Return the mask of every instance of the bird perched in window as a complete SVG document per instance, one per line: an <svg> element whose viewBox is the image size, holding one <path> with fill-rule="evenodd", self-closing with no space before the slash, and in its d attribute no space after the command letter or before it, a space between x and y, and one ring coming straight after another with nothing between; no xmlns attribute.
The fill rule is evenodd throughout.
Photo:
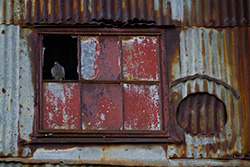
<svg viewBox="0 0 250 167"><path fill-rule="evenodd" d="M65 72L64 67L59 64L58 62L54 62L54 65L51 70L52 77L56 80L62 81L62 79L65 79Z"/></svg>

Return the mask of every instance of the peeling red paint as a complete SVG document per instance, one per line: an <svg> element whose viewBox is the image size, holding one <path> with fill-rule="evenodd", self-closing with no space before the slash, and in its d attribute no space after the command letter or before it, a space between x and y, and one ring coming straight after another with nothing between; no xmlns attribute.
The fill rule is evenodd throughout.
<svg viewBox="0 0 250 167"><path fill-rule="evenodd" d="M157 37L139 36L135 37L122 37L123 60L123 76L125 80L144 80L159 81L158 60L158 41Z"/></svg>
<svg viewBox="0 0 250 167"><path fill-rule="evenodd" d="M128 84L124 84L124 111L125 129L128 130L161 130L161 120L160 107L159 86L157 85L140 85Z"/></svg>
<svg viewBox="0 0 250 167"><path fill-rule="evenodd" d="M79 88L78 84L74 83L68 83L70 84L62 83L43 83L43 128L46 129L79 129Z"/></svg>

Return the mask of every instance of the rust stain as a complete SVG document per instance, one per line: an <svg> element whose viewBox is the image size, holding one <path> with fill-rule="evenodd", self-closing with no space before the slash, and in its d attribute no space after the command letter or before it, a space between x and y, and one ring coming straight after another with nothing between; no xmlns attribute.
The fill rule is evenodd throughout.
<svg viewBox="0 0 250 167"><path fill-rule="evenodd" d="M6 89L4 88L2 88L2 93L6 93Z"/></svg>
<svg viewBox="0 0 250 167"><path fill-rule="evenodd" d="M28 0L26 1L12 1L9 3L3 2L2 23L21 24L25 26L35 25L59 25L62 23L65 25L74 25L82 24L113 26L116 25L111 23L117 23L123 26L143 26L147 25L166 26L180 26L184 27L188 26L221 27L240 25L240 26L249 25L249 2L246 0L236 1L232 0L224 1L191 1L187 3L186 1L153 1L149 0L137 1L124 0L120 1L116 0L112 1L99 1L81 0L73 1L57 0L50 1ZM10 11L6 9L12 9Z"/></svg>

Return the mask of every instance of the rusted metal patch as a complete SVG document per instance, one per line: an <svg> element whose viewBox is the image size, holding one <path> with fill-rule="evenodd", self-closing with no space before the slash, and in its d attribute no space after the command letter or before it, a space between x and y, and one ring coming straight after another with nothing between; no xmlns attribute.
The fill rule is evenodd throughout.
<svg viewBox="0 0 250 167"><path fill-rule="evenodd" d="M98 75L100 70L100 66L99 61L101 53L101 47L99 43L98 37L92 37L84 36L82 37L81 38L81 77L86 80L91 80L95 79Z"/></svg>
<svg viewBox="0 0 250 167"><path fill-rule="evenodd" d="M138 1L126 0L114 0L110 1L104 0L77 0L73 1L67 0L53 0L48 1L34 0L26 0L24 1L16 0L9 3L2 1L0 3L0 22L10 24L12 23L17 24L20 22L25 25L61 25L59 24L70 25L89 24L93 25L110 27L147 26L157 25L161 26L168 25L172 25L185 27L190 26L217 27L236 26L246 26L250 24L249 17L250 13L248 0L241 0L237 1L233 0L207 1L196 1L192 0L188 1L184 0L142 0Z"/></svg>
<svg viewBox="0 0 250 167"><path fill-rule="evenodd" d="M227 116L226 109L224 103L215 96L207 93L194 93L196 94L191 94L186 97L186 98L182 100L177 110L177 111L176 115L179 126L185 130L185 132L195 135L199 134L206 135L211 135L220 132L223 128L227 121Z"/></svg>
<svg viewBox="0 0 250 167"><path fill-rule="evenodd" d="M124 36L122 39L123 61L123 76L124 80L144 80L157 81L159 80L158 61L158 41L157 37L145 36L138 36L136 37L132 36L128 37Z"/></svg>
<svg viewBox="0 0 250 167"><path fill-rule="evenodd" d="M129 84L125 84L123 85L124 91L124 126L125 130L161 130L161 122L160 103L159 86L157 85L141 85Z"/></svg>
<svg viewBox="0 0 250 167"><path fill-rule="evenodd" d="M79 129L79 87L77 83L43 83L43 129Z"/></svg>
<svg viewBox="0 0 250 167"><path fill-rule="evenodd" d="M82 129L87 130L121 130L122 128L122 105L121 86L118 84L85 84L83 85L82 96Z"/></svg>

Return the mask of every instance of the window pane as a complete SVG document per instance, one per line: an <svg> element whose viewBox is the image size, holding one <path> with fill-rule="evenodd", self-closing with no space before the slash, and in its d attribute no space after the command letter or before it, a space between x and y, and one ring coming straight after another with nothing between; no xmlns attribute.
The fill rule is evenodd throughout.
<svg viewBox="0 0 250 167"><path fill-rule="evenodd" d="M124 91L124 114L125 126L125 130L161 130L161 123L160 104L159 89L159 85L141 85L129 84L125 84L123 85Z"/></svg>
<svg viewBox="0 0 250 167"><path fill-rule="evenodd" d="M84 84L83 86L82 97L82 107L83 111L82 116L82 129L89 130L93 129L100 130L118 130L122 129L122 117L121 90L121 86L118 84Z"/></svg>
<svg viewBox="0 0 250 167"><path fill-rule="evenodd" d="M43 98L43 128L46 129L79 129L79 87L77 83L43 83L43 93L44 91Z"/></svg>
<svg viewBox="0 0 250 167"><path fill-rule="evenodd" d="M70 36L44 36L43 39L43 60L42 64L43 68L43 80L49 80L54 79L52 76L51 72L51 68L54 66L54 62L58 62L60 65L64 67L65 71L65 79L68 80L78 80L77 65L78 64L77 59L77 38L74 38Z"/></svg>
<svg viewBox="0 0 250 167"><path fill-rule="evenodd" d="M83 79L88 80L120 80L121 73L120 60L120 49L119 36L115 36L95 37L83 36L85 37L81 37L81 65L82 63L81 71L81 75Z"/></svg>
<svg viewBox="0 0 250 167"><path fill-rule="evenodd" d="M123 76L125 80L144 80L157 81L159 80L158 61L158 41L157 37L139 36L141 37L122 37L122 41L123 61Z"/></svg>

